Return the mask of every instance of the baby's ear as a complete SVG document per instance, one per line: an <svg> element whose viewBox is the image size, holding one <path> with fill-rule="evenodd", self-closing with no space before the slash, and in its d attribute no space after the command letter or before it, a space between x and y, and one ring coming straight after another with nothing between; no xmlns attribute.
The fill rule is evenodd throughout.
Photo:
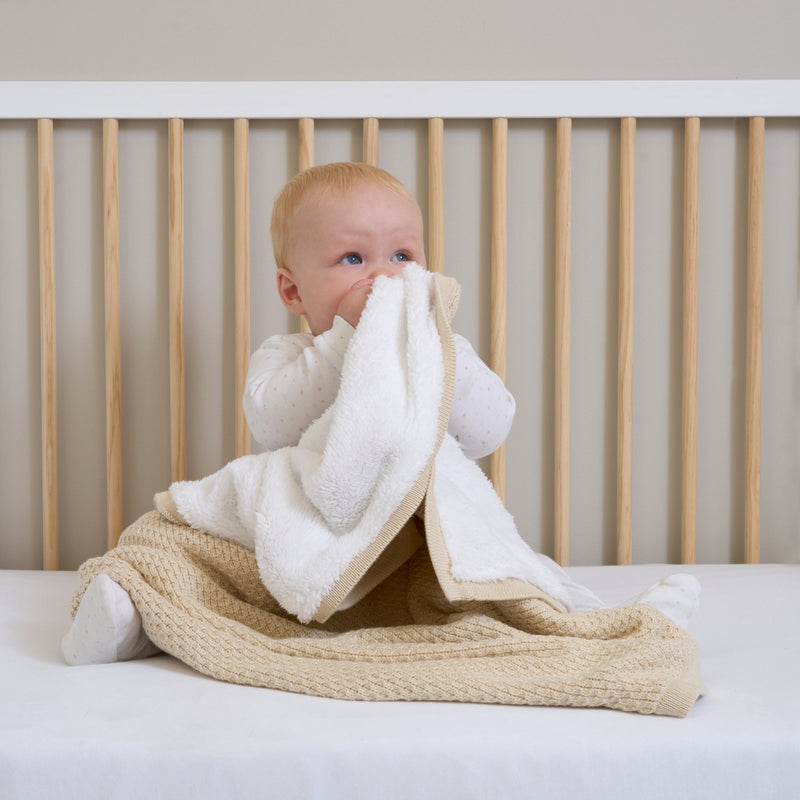
<svg viewBox="0 0 800 800"><path fill-rule="evenodd" d="M293 278L292 273L287 269L282 267L277 269L277 275L276 273L278 293L283 303L287 309L296 314L303 315L305 311L298 287Z"/></svg>

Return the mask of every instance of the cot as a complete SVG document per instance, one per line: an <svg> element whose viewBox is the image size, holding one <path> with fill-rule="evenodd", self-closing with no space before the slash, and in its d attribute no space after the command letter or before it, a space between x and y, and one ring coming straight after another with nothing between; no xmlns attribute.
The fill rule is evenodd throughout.
<svg viewBox="0 0 800 800"><path fill-rule="evenodd" d="M444 797L794 797L800 795L800 697L794 680L799 653L800 423L798 223L800 212L800 81L707 81L703 82L469 83L0 83L0 256L3 266L3 470L0 786L2 797L209 796ZM239 402L252 340L293 325L269 296L264 216L273 192L298 167L345 158L381 163L415 190L428 217L428 266L455 275L464 287L464 329L517 396L519 427L485 466L527 540L609 601L623 601L683 564L703 585L700 611L692 624L708 692L683 721L594 710L419 703L351 703L215 683L167 656L122 664L67 669L59 654L79 562L108 548L171 480L203 475L252 447ZM218 234L208 232L215 209L225 217Z"/></svg>

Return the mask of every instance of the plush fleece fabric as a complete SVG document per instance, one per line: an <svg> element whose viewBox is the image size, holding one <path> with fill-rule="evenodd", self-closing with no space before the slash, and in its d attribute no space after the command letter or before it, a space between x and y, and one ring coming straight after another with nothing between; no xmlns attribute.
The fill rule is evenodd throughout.
<svg viewBox="0 0 800 800"><path fill-rule="evenodd" d="M297 446L237 459L203 480L175 482L156 505L195 527L254 550L265 586L284 608L303 621L322 621L342 605L370 569L377 568L382 579L414 552L412 547L389 549L398 536L411 541L408 525L424 498L423 530L446 596L452 599L506 599L535 596L542 590L571 610L603 607L594 594L572 582L552 561L532 551L518 533L513 520L479 467L464 455L456 441L446 432L454 379L455 352L450 324L460 294L456 283L411 264L395 279L378 278L345 355L339 392L332 406L308 428Z"/></svg>

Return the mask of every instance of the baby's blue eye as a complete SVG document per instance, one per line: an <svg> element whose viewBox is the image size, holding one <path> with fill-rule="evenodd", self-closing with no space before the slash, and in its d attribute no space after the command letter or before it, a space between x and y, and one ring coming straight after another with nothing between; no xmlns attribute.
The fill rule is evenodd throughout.
<svg viewBox="0 0 800 800"><path fill-rule="evenodd" d="M354 253L350 253L345 256L341 259L339 263L346 265L356 265L362 263L362 259L358 254Z"/></svg>
<svg viewBox="0 0 800 800"><path fill-rule="evenodd" d="M409 256L403 252L399 252L392 257L391 261L410 261Z"/></svg>

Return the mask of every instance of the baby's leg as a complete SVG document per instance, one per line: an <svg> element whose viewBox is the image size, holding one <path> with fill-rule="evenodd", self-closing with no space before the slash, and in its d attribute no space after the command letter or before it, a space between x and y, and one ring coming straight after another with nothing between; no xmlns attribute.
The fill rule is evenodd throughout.
<svg viewBox="0 0 800 800"><path fill-rule="evenodd" d="M641 594L624 605L631 605L642 603L657 609L682 628L686 629L689 621L698 608L701 589L699 581L692 575L684 573L679 573L666 577Z"/></svg>
<svg viewBox="0 0 800 800"><path fill-rule="evenodd" d="M659 610L679 626L685 629L698 606L700 591L700 584L694 576L682 573L666 577L643 593L622 605L627 606L638 604L646 604ZM550 569L558 578L561 584L562 596L569 611L584 611L610 608L589 589L573 581L565 570L554 561L546 556L542 556Z"/></svg>
<svg viewBox="0 0 800 800"><path fill-rule="evenodd" d="M91 582L82 599L70 629L63 639L61 645L63 656L69 665L78 665L108 663L146 657L160 652L144 633L140 616L129 596L118 584L105 574L100 574Z"/></svg>

